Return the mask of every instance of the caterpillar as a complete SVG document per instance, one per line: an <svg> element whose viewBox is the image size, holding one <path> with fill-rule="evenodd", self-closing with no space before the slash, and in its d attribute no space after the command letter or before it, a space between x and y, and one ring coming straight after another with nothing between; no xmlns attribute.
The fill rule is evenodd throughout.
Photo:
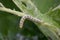
<svg viewBox="0 0 60 40"><path fill-rule="evenodd" d="M23 22L24 24L25 19L31 20L31 21L39 23L42 22L42 21L29 15L26 15L22 17L19 24L20 28L24 27L23 26Z"/></svg>
<svg viewBox="0 0 60 40"><path fill-rule="evenodd" d="M36 18L29 15L26 15L22 17L19 24L20 28L24 27L23 26L23 24L25 20L26 19L30 20L34 22L39 23L45 26L52 26L50 24L45 22L42 20Z"/></svg>

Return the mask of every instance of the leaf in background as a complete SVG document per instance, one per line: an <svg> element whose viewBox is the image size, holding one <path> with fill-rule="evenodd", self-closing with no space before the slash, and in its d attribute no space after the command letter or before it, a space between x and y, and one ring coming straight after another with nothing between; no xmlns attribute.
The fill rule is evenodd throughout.
<svg viewBox="0 0 60 40"><path fill-rule="evenodd" d="M37 0L32 0L32 1L41 12L44 13L48 12L51 7L53 8L60 4L60 0L39 0L35 1Z"/></svg>
<svg viewBox="0 0 60 40"><path fill-rule="evenodd" d="M58 25L60 25L60 5L59 5L53 9L48 13L45 14L50 17L50 18L56 22L56 26L58 23ZM58 26L56 27L60 27L60 26Z"/></svg>

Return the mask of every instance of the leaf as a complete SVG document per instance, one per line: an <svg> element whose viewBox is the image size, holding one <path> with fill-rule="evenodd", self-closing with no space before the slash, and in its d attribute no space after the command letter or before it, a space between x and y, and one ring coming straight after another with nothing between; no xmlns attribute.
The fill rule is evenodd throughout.
<svg viewBox="0 0 60 40"><path fill-rule="evenodd" d="M38 1L34 0L31 0L41 12L44 13L48 12L51 7L54 8L58 5L60 4L60 0L36 0Z"/></svg>
<svg viewBox="0 0 60 40"><path fill-rule="evenodd" d="M58 25L60 25L59 21L60 23L60 18L59 20L60 16L60 5L59 5L53 9L48 13L45 14L50 17L50 18L56 22L56 26L58 23ZM56 27L60 27L60 26L58 26Z"/></svg>

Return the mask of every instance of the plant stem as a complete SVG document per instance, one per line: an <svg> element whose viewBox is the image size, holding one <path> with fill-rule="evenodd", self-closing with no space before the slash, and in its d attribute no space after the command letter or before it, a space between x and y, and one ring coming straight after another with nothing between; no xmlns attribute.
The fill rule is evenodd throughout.
<svg viewBox="0 0 60 40"><path fill-rule="evenodd" d="M27 15L21 12L12 10L8 8L0 7L0 11L2 11L10 13L18 16L22 16Z"/></svg>

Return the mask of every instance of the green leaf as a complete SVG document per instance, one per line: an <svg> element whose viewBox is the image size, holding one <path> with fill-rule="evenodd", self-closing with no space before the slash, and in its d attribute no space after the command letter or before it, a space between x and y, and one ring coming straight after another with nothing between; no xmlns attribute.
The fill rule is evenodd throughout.
<svg viewBox="0 0 60 40"><path fill-rule="evenodd" d="M44 13L48 12L51 7L53 8L60 4L60 0L39 0L35 1L37 0L32 0L33 2L42 13Z"/></svg>

